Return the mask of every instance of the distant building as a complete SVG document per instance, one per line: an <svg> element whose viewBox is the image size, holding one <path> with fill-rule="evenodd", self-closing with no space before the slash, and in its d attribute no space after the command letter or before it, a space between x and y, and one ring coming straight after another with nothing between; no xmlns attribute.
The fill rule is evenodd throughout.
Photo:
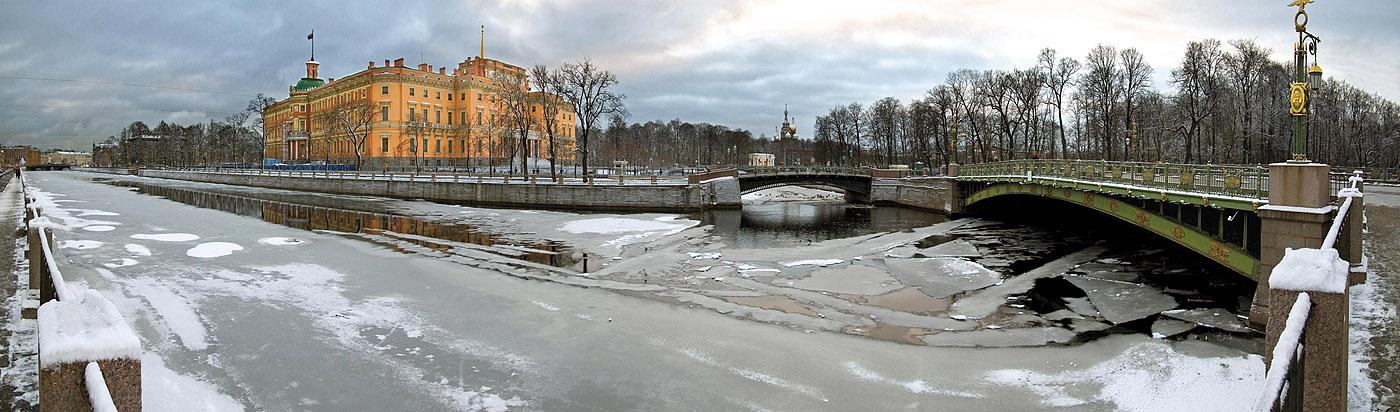
<svg viewBox="0 0 1400 412"><path fill-rule="evenodd" d="M337 80L324 81L318 77L319 62L306 62L306 76L289 88L289 96L264 110L264 159L286 163L302 163L326 159L334 163L349 163L355 160L354 148L347 141L335 137L343 134L323 115L348 107L363 107L356 113L370 113L373 120L363 147L361 169L372 169L419 164L425 166L466 166L509 156L509 151L500 149L501 136L506 129L492 76L498 72L524 77L527 73L523 68L480 56L462 61L449 73L447 67L437 68L425 63L413 68L404 66L402 58L378 66L371 61L366 69ZM556 159L571 160L574 154L575 114L572 106L553 95L553 100L560 109L555 117ZM540 103L532 103L530 111L537 121L529 137L529 158L549 157ZM531 97L545 97L536 91Z"/></svg>
<svg viewBox="0 0 1400 412"><path fill-rule="evenodd" d="M92 154L85 152L60 150L56 150L49 153L45 153L43 163L50 164L63 164L75 166L89 166L92 161Z"/></svg>
<svg viewBox="0 0 1400 412"><path fill-rule="evenodd" d="M16 146L0 148L0 153L3 153L4 165L10 167L16 167L26 165L35 165L43 163L42 152L32 147L26 146Z"/></svg>
<svg viewBox="0 0 1400 412"><path fill-rule="evenodd" d="M748 155L749 161L748 166L773 166L774 164L775 155L767 153L751 153Z"/></svg>

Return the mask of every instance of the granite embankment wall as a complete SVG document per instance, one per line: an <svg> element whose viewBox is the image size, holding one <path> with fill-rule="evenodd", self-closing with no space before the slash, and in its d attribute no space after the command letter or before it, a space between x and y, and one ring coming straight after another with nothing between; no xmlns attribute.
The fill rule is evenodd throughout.
<svg viewBox="0 0 1400 412"><path fill-rule="evenodd" d="M876 179L872 184L871 201L877 204L890 204L939 212L947 214L957 214L962 213L963 200L956 179L948 177L924 177L920 178L890 179Z"/></svg>
<svg viewBox="0 0 1400 412"><path fill-rule="evenodd" d="M497 183L366 180L346 178L265 176L162 170L140 170L138 175L148 177L324 193L416 199L458 204L506 207L625 211L685 212L709 209L742 207L738 181L733 178L720 178L687 185L596 185L512 184Z"/></svg>

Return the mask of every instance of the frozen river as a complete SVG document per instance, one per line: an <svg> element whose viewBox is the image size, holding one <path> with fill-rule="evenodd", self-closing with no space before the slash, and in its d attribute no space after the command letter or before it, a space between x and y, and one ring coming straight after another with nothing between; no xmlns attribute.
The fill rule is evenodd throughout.
<svg viewBox="0 0 1400 412"><path fill-rule="evenodd" d="M69 229L55 234L64 274L112 298L142 338L146 410L542 410L546 411L693 410L809 411L814 410L1239 410L1249 404L1263 376L1263 362L1221 331L1215 339L1154 339L1158 322L1164 338L1212 321L1193 309L1221 302L1214 297L1181 298L1129 278L1150 273L1088 242L1049 248L978 235L978 228L1028 236L990 222L965 219L815 241L772 249L736 241L702 218L659 214L618 215L487 209L373 198L295 195L286 192L69 172L37 172L25 176L62 211L49 214ZM228 211L190 205L180 194L93 181L111 179L192 191L232 193ZM443 227L455 227L475 235L446 240ZM1084 291L1068 297L1046 292L1075 287ZM1155 303L1122 305L1122 296ZM1153 262L1167 276L1177 269Z"/></svg>

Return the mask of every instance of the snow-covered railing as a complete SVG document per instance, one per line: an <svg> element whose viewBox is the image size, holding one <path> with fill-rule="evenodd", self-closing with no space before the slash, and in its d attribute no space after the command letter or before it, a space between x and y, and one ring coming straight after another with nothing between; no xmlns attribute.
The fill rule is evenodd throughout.
<svg viewBox="0 0 1400 412"><path fill-rule="evenodd" d="M1350 263L1343 259L1335 246L1355 200L1362 197L1359 187L1363 180L1359 175L1349 178L1349 186L1338 191L1337 197L1342 203L1319 248L1285 249L1284 256L1273 269L1268 278L1272 305L1283 306L1292 293L1297 295L1286 317L1270 316L1268 341L1273 342L1263 390L1256 399L1253 410L1259 412L1318 409L1320 405L1345 406L1346 386L1336 384L1335 374L1341 374L1345 382L1347 343L1347 288L1349 284ZM1355 249L1361 245L1346 245ZM1311 314L1316 306L1318 314ZM1362 230L1351 226L1352 231Z"/></svg>
<svg viewBox="0 0 1400 412"><path fill-rule="evenodd" d="M91 405L94 412L118 412L101 371L100 366L97 362L89 362L85 368L85 381Z"/></svg>
<svg viewBox="0 0 1400 412"><path fill-rule="evenodd" d="M1304 353L1300 347L1305 324L1311 308L1310 296L1306 293L1300 293L1289 313L1284 330L1280 334L1279 339L1272 352L1272 361L1265 376L1265 389L1257 399L1253 410L1257 412L1268 412L1276 410L1291 410L1301 401L1302 387L1296 380L1300 374L1290 372L1290 366L1302 366ZM1293 368L1294 372L1300 368Z"/></svg>
<svg viewBox="0 0 1400 412"><path fill-rule="evenodd" d="M37 313L39 360L39 403L41 411L87 410L116 412L118 404L127 410L139 410L141 402L140 373L140 340L112 303L98 292L81 285L70 285L65 281L55 258L52 229L60 226L45 215L44 205L53 203L39 200L20 173L17 177L24 193L31 271L30 288L40 288L40 304ZM105 367L112 376L110 380L103 373Z"/></svg>

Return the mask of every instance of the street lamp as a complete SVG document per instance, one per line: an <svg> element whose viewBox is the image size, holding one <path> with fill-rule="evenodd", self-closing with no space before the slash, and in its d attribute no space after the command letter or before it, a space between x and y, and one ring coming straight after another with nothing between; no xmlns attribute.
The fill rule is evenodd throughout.
<svg viewBox="0 0 1400 412"><path fill-rule="evenodd" d="M1307 126L1311 98L1309 89L1321 84L1322 69L1317 65L1316 51L1320 38L1306 31L1308 16L1304 8L1314 0L1297 0L1287 5L1291 7L1295 6L1299 8L1295 16L1295 29L1300 39L1295 45L1295 82L1290 85L1290 113L1293 117L1293 134L1290 163L1309 163L1306 154ZM1309 54L1313 55L1313 65L1308 69L1307 58Z"/></svg>
<svg viewBox="0 0 1400 412"><path fill-rule="evenodd" d="M956 119L956 115L952 115L951 118L950 159L950 164L958 164L957 155L957 147L958 135Z"/></svg>

